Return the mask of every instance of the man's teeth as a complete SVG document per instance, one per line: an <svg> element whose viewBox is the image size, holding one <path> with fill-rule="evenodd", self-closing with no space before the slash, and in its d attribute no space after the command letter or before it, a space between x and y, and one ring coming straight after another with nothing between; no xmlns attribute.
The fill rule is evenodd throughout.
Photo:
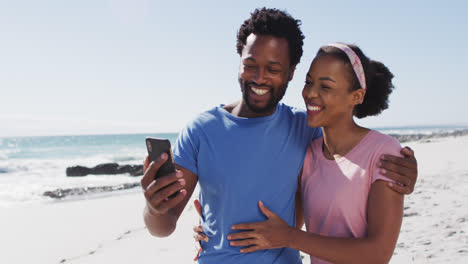
<svg viewBox="0 0 468 264"><path fill-rule="evenodd" d="M322 108L323 107L317 106L308 105L307 107L309 111L320 111Z"/></svg>
<svg viewBox="0 0 468 264"><path fill-rule="evenodd" d="M260 95L266 95L264 94L268 93L269 90L265 89L259 89L251 87L252 90L255 94Z"/></svg>

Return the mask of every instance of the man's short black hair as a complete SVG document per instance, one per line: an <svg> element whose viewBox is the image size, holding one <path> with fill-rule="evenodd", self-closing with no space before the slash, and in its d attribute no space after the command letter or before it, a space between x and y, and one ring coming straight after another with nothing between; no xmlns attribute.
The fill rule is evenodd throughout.
<svg viewBox="0 0 468 264"><path fill-rule="evenodd" d="M303 53L303 48L302 50L304 36L300 29L301 21L295 19L283 10L265 8L257 9L252 13L250 18L244 21L244 22L241 26L237 35L237 52L241 55L243 49L246 44L246 40L249 35L253 33L257 35L270 35L275 37L284 38L288 41L289 54L291 66L294 66L298 64Z"/></svg>

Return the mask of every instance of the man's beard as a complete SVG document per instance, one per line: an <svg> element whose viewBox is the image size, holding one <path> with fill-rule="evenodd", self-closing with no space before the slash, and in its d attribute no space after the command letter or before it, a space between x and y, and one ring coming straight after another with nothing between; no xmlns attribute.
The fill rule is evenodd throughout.
<svg viewBox="0 0 468 264"><path fill-rule="evenodd" d="M267 106L262 107L258 107L255 105L251 104L249 98L249 94L250 86L253 82L244 81L241 79L239 79L239 83L241 84L242 89L243 99L249 109L253 112L258 114L262 114L272 112L274 111L278 103L281 101L285 94L288 84L288 82L287 82L276 90L274 89L270 86L265 86L270 88L270 91L271 95L269 100L266 105Z"/></svg>

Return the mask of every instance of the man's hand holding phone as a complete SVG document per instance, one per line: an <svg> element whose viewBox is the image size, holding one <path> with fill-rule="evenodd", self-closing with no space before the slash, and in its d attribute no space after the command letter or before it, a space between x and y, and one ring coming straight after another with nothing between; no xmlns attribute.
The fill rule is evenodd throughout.
<svg viewBox="0 0 468 264"><path fill-rule="evenodd" d="M196 186L199 177L192 172L174 163L172 156L171 145L168 139L153 138L147 137L145 141L148 152L148 155L144 162L144 175L141 180L141 184L146 202L143 217L146 226L152 235L158 237L166 237L172 234L176 227L177 222Z"/></svg>
<svg viewBox="0 0 468 264"><path fill-rule="evenodd" d="M170 210L175 207L181 202L182 202L187 192L184 188L185 184L182 171L177 170L162 177L155 179L155 175L168 158L167 153L163 153L154 161L150 161L149 155L146 158L144 164L144 175L141 180L141 185L146 199L149 212L154 215L161 215L165 214Z"/></svg>

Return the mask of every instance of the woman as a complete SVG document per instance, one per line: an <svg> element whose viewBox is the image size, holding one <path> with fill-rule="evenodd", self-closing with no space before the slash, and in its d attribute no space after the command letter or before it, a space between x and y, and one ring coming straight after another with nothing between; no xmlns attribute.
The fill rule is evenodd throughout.
<svg viewBox="0 0 468 264"><path fill-rule="evenodd" d="M312 141L305 158L302 174L299 180L304 216L307 232L288 225L260 201L259 208L268 219L264 222L233 225L232 229L240 232L228 235L231 246L239 246L241 252L247 253L259 250L286 247L293 248L310 254L312 263L388 263L393 253L400 229L403 213L403 196L386 187L387 182L392 181L383 176L378 168L379 156L384 153L398 155L401 147L395 139L376 131L356 125L354 115L358 118L376 115L388 107L388 97L393 88L392 80L393 75L382 63L368 59L357 46L341 44L331 44L320 48L310 67L302 94L307 108L309 126L316 127L321 126L323 130L323 137Z"/></svg>

